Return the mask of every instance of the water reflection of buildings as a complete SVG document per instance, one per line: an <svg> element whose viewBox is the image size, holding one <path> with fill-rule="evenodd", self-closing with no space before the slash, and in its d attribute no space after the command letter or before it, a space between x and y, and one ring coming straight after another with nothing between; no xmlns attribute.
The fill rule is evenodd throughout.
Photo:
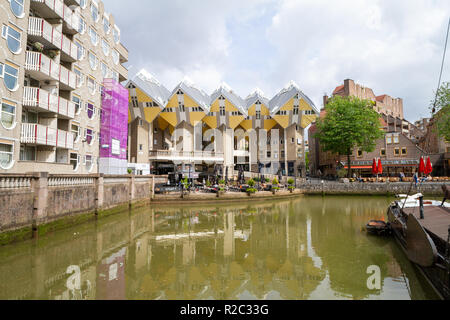
<svg viewBox="0 0 450 320"><path fill-rule="evenodd" d="M381 203L355 202L350 206L337 200L328 202L314 197L306 205L304 200L280 202L247 206L196 208L159 208L100 220L95 226L81 226L73 232L59 233L50 237L0 251L0 299L222 299L306 299L320 296L323 284L327 282L334 295L351 298L366 298L374 294L366 288L366 269L369 264L380 265L383 275L399 276L398 264L383 242L373 244L360 234L357 227L380 212L369 209L385 205Z"/></svg>

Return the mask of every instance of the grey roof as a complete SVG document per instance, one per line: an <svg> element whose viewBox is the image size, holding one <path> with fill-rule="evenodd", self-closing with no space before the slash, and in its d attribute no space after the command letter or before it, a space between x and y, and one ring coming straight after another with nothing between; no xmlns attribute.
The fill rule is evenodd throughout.
<svg viewBox="0 0 450 320"><path fill-rule="evenodd" d="M303 93L295 83L291 81L288 86L282 89L275 97L270 100L269 105L270 112L273 114L277 113L285 104L297 94L307 102L312 108L317 115L319 112L312 100Z"/></svg>
<svg viewBox="0 0 450 320"><path fill-rule="evenodd" d="M258 101L265 105L269 108L269 99L265 97L263 93L259 89L255 89L253 93L252 93L245 99L246 107L247 110Z"/></svg>
<svg viewBox="0 0 450 320"><path fill-rule="evenodd" d="M246 116L247 116L247 111L245 107L245 102L240 96L235 93L228 87L224 85L221 85L218 89L213 92L211 96L210 105L211 105L221 96L225 97L228 100L242 113Z"/></svg>
<svg viewBox="0 0 450 320"><path fill-rule="evenodd" d="M141 70L127 85L131 82L137 87L150 97L153 101L158 103L161 108L163 108L167 105L170 95L170 91L161 84L152 76L147 72L145 70Z"/></svg>
<svg viewBox="0 0 450 320"><path fill-rule="evenodd" d="M193 100L197 102L201 108L203 108L206 113L208 113L210 109L210 96L207 94L202 90L195 87L190 81L184 80L180 82L172 92L171 96L173 96L180 89L186 94L190 96Z"/></svg>

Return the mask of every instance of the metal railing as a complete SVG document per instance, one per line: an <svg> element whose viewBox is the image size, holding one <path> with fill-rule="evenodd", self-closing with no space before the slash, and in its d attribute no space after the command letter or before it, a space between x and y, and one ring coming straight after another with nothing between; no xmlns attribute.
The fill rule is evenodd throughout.
<svg viewBox="0 0 450 320"><path fill-rule="evenodd" d="M21 143L43 145L50 146L67 149L73 149L74 134L72 133L38 124L23 123L21 129Z"/></svg>
<svg viewBox="0 0 450 320"><path fill-rule="evenodd" d="M23 102L24 106L32 107L36 107L43 110L52 112L68 117L72 119L75 118L75 105L74 103L63 98L52 94L49 92L39 88L35 87L24 87Z"/></svg>

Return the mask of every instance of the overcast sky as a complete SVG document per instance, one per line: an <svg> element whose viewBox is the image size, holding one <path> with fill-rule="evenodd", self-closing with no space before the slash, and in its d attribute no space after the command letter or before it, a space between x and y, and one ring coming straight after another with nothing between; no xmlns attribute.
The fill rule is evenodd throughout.
<svg viewBox="0 0 450 320"><path fill-rule="evenodd" d="M106 11L112 13L121 30L122 41L129 51L130 78L144 67L171 91L187 75L196 85L210 94L224 81L244 98L255 88L259 88L270 98L293 79L320 109L324 93L329 94L348 77L373 90L376 95L387 94L404 99L405 116L410 122L429 115L429 103L437 86L450 8L450 0L397 0L393 1L361 0L223 0L104 0ZM450 49L442 80L450 81Z"/></svg>

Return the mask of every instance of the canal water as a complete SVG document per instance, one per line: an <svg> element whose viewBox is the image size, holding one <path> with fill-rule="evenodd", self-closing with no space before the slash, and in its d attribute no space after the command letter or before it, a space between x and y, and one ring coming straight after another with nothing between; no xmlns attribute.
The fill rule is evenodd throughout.
<svg viewBox="0 0 450 320"><path fill-rule="evenodd" d="M91 222L19 244L0 247L0 299L221 299L436 299L437 297L424 279L408 260L393 239L381 238L368 235L361 229L369 219L384 219L390 199L373 197L304 197L293 200L267 201L221 205L181 206L157 206L124 213Z"/></svg>

